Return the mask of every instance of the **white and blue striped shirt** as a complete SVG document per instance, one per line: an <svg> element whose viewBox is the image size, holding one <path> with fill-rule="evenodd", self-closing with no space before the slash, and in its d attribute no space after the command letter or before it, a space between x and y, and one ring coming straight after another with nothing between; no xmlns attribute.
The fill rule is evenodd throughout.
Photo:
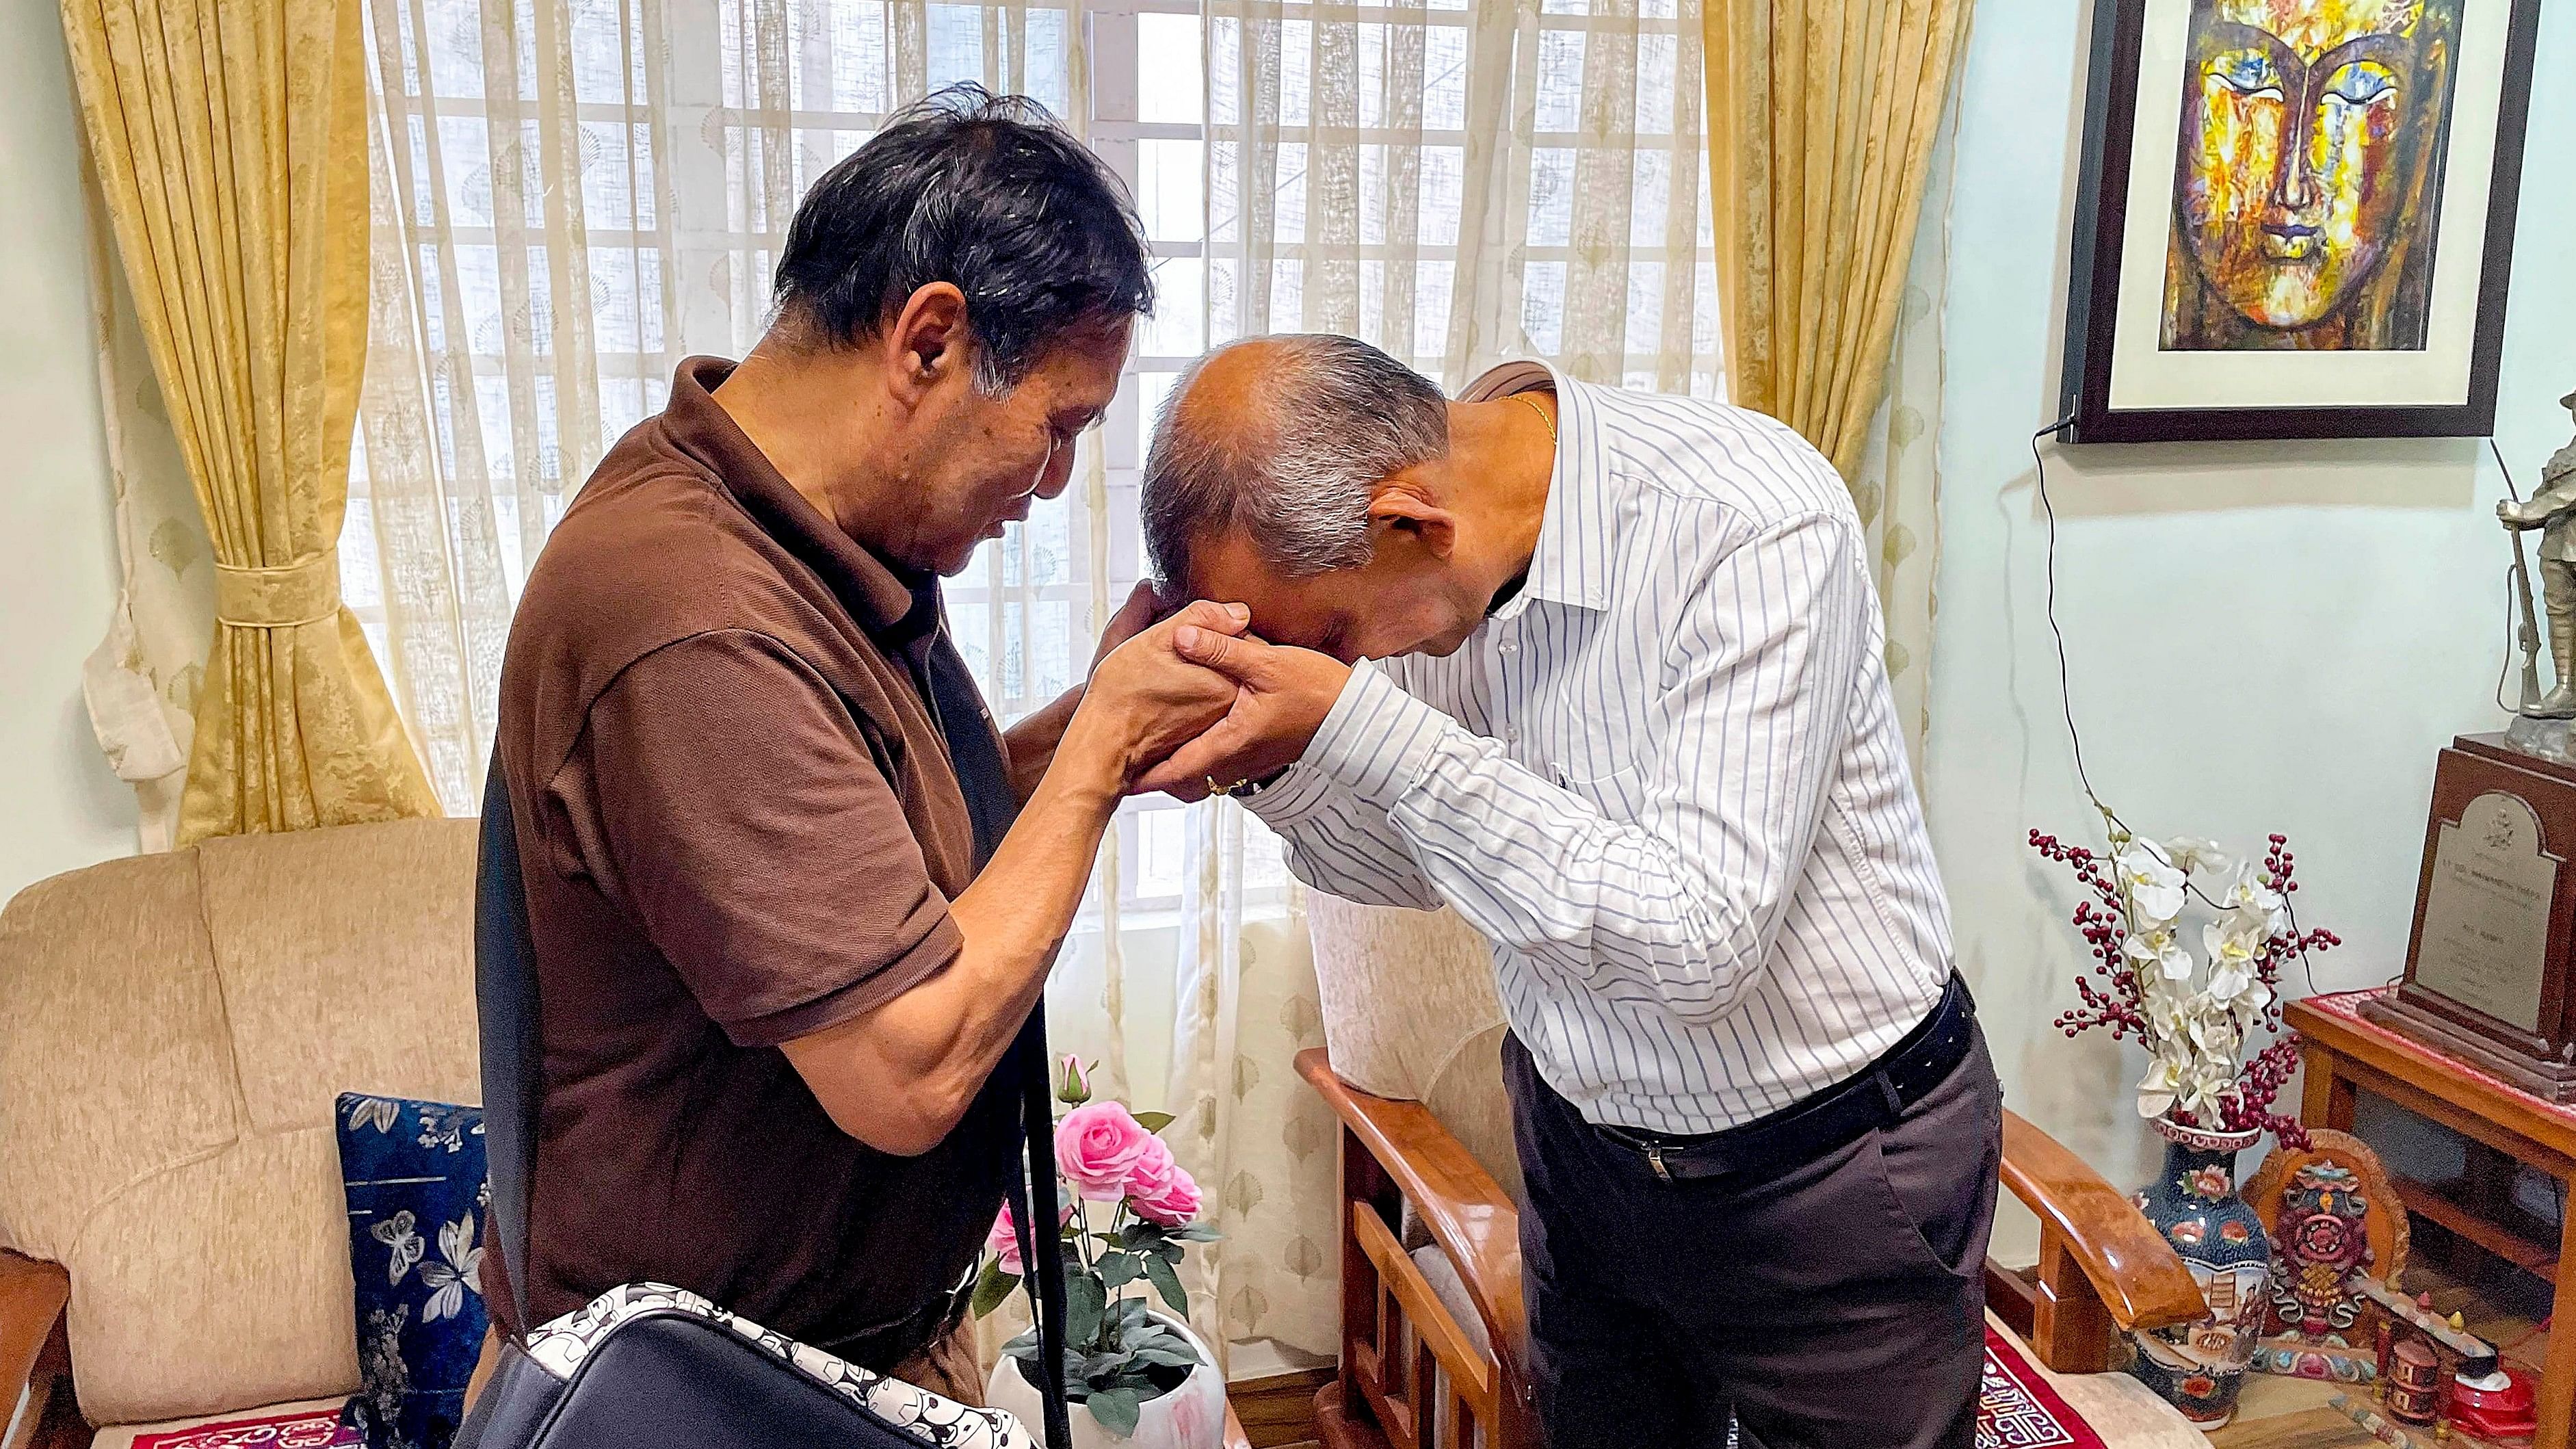
<svg viewBox="0 0 2576 1449"><path fill-rule="evenodd" d="M1721 405L1573 383L1532 362L1489 371L1463 395L1469 402L1554 387L1560 436L1543 523L1524 587L1453 655L1362 662L1300 762L1251 803L1289 845L1292 870L1312 887L1362 902L1456 910L1494 942L1506 1015L1548 1082L1593 1121L1679 1135L1715 1131L1759 1117L1854 1075L1926 1017L1952 971L1948 913L1883 670L1883 631L1860 526L1843 480L1813 448L1776 420Z"/></svg>

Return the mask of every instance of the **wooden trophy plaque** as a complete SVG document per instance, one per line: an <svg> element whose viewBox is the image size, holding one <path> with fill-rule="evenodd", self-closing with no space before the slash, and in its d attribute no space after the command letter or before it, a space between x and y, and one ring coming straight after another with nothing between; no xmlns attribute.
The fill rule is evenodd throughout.
<svg viewBox="0 0 2576 1449"><path fill-rule="evenodd" d="M2396 991L2364 1006L2364 1015L2553 1103L2576 1101L2576 866L2576 766L2514 749L2501 733L2460 736L2439 756L2406 971Z"/></svg>

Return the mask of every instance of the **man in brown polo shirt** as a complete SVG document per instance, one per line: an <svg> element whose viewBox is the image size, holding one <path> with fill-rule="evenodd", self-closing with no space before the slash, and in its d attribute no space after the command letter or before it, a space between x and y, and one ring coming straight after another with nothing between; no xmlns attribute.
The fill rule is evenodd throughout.
<svg viewBox="0 0 2576 1449"><path fill-rule="evenodd" d="M946 635L937 580L1067 482L1076 438L1107 406L1150 280L1133 210L1098 162L1032 107L971 92L945 95L905 116L821 178L798 211L777 268L778 319L741 364L694 357L675 376L666 409L617 443L558 526L529 578L504 663L498 748L516 818L538 979L543 1069L528 1251L530 1314L541 1323L634 1279L685 1286L785 1334L970 1401L982 1390L955 1293L1002 1201L1018 1137L1012 1083L993 1080L1076 910L1109 815L1139 771L1223 713L1234 686L1179 659L1142 599L1114 622L1089 686L998 737ZM516 1331L501 1253L485 1254L486 1302L503 1331ZM1231 632L1236 614L1195 604L1185 618Z"/></svg>

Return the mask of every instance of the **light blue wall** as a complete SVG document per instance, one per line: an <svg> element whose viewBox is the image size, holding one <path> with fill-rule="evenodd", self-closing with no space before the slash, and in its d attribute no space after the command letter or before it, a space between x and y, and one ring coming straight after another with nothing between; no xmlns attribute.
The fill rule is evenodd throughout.
<svg viewBox="0 0 2576 1449"><path fill-rule="evenodd" d="M2491 694L2502 655L2506 543L2490 511L2503 486L2479 443L2434 442L2099 447L2053 453L2047 471L2060 522L2058 611L2071 650L2074 703L2096 789L2144 833L2208 835L2241 847L2286 830L2298 855L2302 919L2337 930L2349 945L2317 961L2317 986L2329 990L2386 980L2403 964L2435 751L2455 733L2501 726ZM2014 1106L2066 1138L2117 1180L2144 1172L2144 1136L2127 1101L2141 1061L2049 1030L2083 953L2065 917L2074 895L2024 847L2031 826L2076 838L2100 833L2075 783L2043 608L2043 538L2027 439L2056 418L2072 200L2081 132L2084 0L1979 0L1962 83L1947 300L1940 589L1926 786L1932 828L1953 901L1961 963L1977 985ZM2576 388L2576 4L2544 5L2503 367L2498 439L2525 488L2572 427L2554 399Z"/></svg>
<svg viewBox="0 0 2576 1449"><path fill-rule="evenodd" d="M80 664L108 630L117 574L89 287L88 236L79 179L78 131L59 10L48 3L0 6L0 235L0 414L0 901L35 879L136 849L136 797L110 771L88 726L80 695Z"/></svg>

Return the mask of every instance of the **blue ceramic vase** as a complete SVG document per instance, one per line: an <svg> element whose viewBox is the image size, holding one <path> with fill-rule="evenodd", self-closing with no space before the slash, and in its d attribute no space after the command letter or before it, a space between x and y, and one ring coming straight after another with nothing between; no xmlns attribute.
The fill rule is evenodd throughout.
<svg viewBox="0 0 2576 1449"><path fill-rule="evenodd" d="M2184 1127L2160 1118L2153 1125L2169 1141L2162 1172L2132 1199L2145 1217L2176 1251L2198 1284L2212 1312L2198 1323L2132 1335L2135 1351L2130 1371L2201 1427L2225 1424L2232 1416L2264 1319L2271 1245L2255 1213L2238 1194L2235 1167L2238 1152L2257 1144L2260 1132L2220 1133Z"/></svg>

